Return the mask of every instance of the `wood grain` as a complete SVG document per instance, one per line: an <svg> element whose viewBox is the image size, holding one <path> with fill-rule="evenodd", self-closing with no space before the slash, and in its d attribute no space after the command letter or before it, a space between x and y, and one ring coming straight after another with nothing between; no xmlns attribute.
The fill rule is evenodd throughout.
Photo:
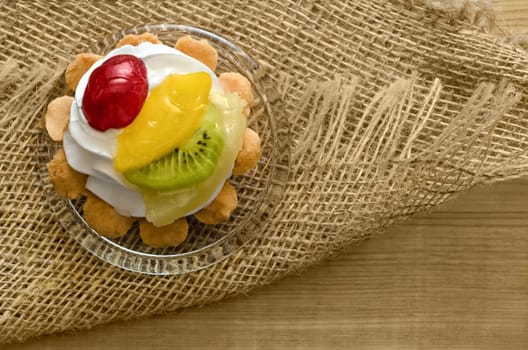
<svg viewBox="0 0 528 350"><path fill-rule="evenodd" d="M45 337L5 347L10 350L35 349L199 349L207 347L218 349L350 349L528 349L528 179L477 188L428 214L421 215L358 247L347 249L338 257L307 271L300 276L291 277L245 296L236 297L205 307L139 321L113 324L85 332ZM497 19L514 30L528 29L528 0L496 0L503 11Z"/></svg>
<svg viewBox="0 0 528 350"><path fill-rule="evenodd" d="M499 14L497 19L497 23L502 27L503 27L510 32L516 33L520 32L524 32L528 33L528 0L494 0L493 3L496 4L496 9Z"/></svg>

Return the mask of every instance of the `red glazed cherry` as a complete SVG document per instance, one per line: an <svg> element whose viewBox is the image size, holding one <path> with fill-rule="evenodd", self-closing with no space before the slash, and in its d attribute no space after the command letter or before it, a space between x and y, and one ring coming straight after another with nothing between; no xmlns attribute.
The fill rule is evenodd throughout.
<svg viewBox="0 0 528 350"><path fill-rule="evenodd" d="M104 131L110 128L121 128L126 126L131 123L138 114L142 107L148 93L148 85L146 69L145 65L141 59L131 55L116 55L107 60L99 67L93 71L90 77L83 97L82 108L88 122L92 127L100 131Z"/></svg>

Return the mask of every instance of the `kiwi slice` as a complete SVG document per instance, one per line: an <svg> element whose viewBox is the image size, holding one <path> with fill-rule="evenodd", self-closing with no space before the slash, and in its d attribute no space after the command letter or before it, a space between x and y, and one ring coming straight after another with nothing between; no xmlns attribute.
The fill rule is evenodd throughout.
<svg viewBox="0 0 528 350"><path fill-rule="evenodd" d="M224 143L224 134L218 123L219 113L217 109L210 103L205 110L202 122L200 126L185 143L175 149L167 155L145 166L138 169L128 171L124 173L125 178L131 183L141 188L150 190L163 191L175 190L185 188L202 182L212 174L216 166L223 149Z"/></svg>

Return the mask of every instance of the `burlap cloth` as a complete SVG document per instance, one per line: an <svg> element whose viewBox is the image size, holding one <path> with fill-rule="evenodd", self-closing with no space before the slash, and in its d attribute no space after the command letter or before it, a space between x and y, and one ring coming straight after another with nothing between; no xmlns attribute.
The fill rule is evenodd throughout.
<svg viewBox="0 0 528 350"><path fill-rule="evenodd" d="M209 2L151 1L109 2L71 1L3 1L0 6L0 153L0 343L23 340L36 335L90 327L115 320L135 318L211 302L235 293L244 293L313 264L342 248L367 238L415 212L427 209L474 185L528 174L528 58L523 51L471 25L464 16L488 26L493 15L477 1L459 8L459 13L441 11L438 0L427 3L392 0L323 2L290 0ZM125 271L100 261L80 247L48 212L35 160L42 108L68 60L106 35L137 24L171 22L202 27L230 39L261 61L280 95L273 99L273 111L285 127L281 130L289 139L282 166L289 171L280 200L269 207L269 216L256 237L234 256L210 268L180 276L149 276Z"/></svg>

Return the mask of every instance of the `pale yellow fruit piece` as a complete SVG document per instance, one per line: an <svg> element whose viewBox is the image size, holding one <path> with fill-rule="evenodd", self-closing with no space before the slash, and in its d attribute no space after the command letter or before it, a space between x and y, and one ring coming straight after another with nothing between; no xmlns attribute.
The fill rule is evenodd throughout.
<svg viewBox="0 0 528 350"><path fill-rule="evenodd" d="M44 118L45 122L45 126L48 133L52 140L59 142L62 142L64 133L67 128L69 123L70 109L73 102L74 98L70 96L62 96L53 100L48 104L45 116Z"/></svg>
<svg viewBox="0 0 528 350"><path fill-rule="evenodd" d="M179 245L186 240L188 232L188 224L186 218L180 218L171 224L158 227L155 226L151 223L143 219L139 223L139 230L142 241L149 246L157 248L174 247Z"/></svg>
<svg viewBox="0 0 528 350"><path fill-rule="evenodd" d="M237 195L234 187L230 183L226 181L222 189L215 199L206 207L194 214L195 218L202 223L211 225L220 223L226 221L231 215L238 203Z"/></svg>
<svg viewBox="0 0 528 350"><path fill-rule="evenodd" d="M90 193L88 193L87 199L83 206L83 216L87 224L93 229L103 236L110 238L117 238L126 234L136 219L134 218L121 215L110 205L98 197Z"/></svg>
<svg viewBox="0 0 528 350"><path fill-rule="evenodd" d="M243 136L242 147L235 161L235 165L232 171L233 175L241 175L252 169L256 167L260 158L261 154L261 142L258 133L253 130L249 128L246 128Z"/></svg>
<svg viewBox="0 0 528 350"><path fill-rule="evenodd" d="M131 45L136 46L143 42L149 42L155 44L159 44L163 43L157 38L157 36L152 33L148 32L144 32L146 33L138 34L130 34L126 35L116 44L116 48L123 47L121 46L127 45Z"/></svg>
<svg viewBox="0 0 528 350"><path fill-rule="evenodd" d="M65 73L65 81L70 89L75 90L81 78L96 61L102 58L102 56L90 53L82 53L77 55L76 55L72 62L67 66Z"/></svg>
<svg viewBox="0 0 528 350"><path fill-rule="evenodd" d="M216 50L206 39L197 40L193 38L189 35L187 35L177 40L175 47L182 52L196 59L204 64L214 71L216 69L218 58L218 54Z"/></svg>
<svg viewBox="0 0 528 350"><path fill-rule="evenodd" d="M66 156L64 151L61 147L56 153L52 159L47 165L48 173L50 181L53 185L58 196L73 199L80 197L83 192L84 194L87 176L72 169L67 162Z"/></svg>

